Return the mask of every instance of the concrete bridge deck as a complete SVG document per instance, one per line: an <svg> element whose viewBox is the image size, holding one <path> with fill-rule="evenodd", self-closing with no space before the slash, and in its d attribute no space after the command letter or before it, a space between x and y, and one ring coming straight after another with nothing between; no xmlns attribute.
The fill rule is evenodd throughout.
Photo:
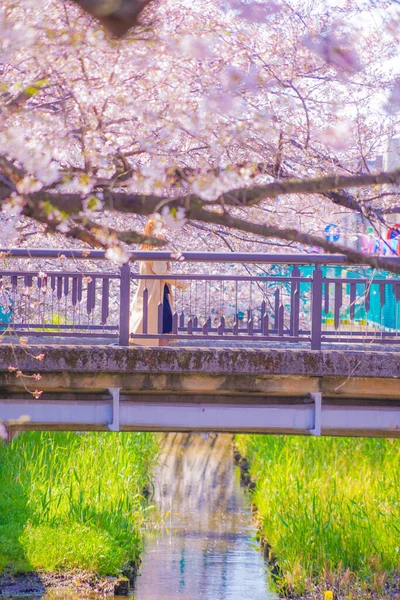
<svg viewBox="0 0 400 600"><path fill-rule="evenodd" d="M170 347L164 348L52 345L27 346L4 344L0 346L0 418L10 429L164 431L217 431L275 433L315 435L343 435L400 437L400 354L395 352L275 349ZM36 373L41 375L40 381L33 378ZM34 358L43 353L43 361ZM43 392L35 398L35 389Z"/></svg>

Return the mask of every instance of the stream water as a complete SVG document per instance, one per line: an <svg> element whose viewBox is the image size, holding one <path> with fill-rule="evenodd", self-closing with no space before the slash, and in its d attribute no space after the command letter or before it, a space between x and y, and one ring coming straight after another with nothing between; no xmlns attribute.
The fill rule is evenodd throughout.
<svg viewBox="0 0 400 600"><path fill-rule="evenodd" d="M163 523L162 529L147 536L145 552L134 596L135 600L165 600L181 598L185 600L271 600L278 597L268 590L267 571L263 556L254 540L256 531L251 517L248 499L240 484L240 473L233 461L232 439L230 435L170 433L163 438L162 452L155 478L154 500Z"/></svg>
<svg viewBox="0 0 400 600"><path fill-rule="evenodd" d="M146 545L132 600L230 600L274 600L278 597L268 589L267 569L258 545L254 540L256 532L251 516L248 498L240 483L240 472L233 462L232 435L168 433L163 437L161 455L154 479L154 496L152 500L156 506L153 523L146 536ZM29 597L45 600L76 600L83 597L98 600L99 596L95 594L82 596L66 590L57 590L43 595L39 593Z"/></svg>

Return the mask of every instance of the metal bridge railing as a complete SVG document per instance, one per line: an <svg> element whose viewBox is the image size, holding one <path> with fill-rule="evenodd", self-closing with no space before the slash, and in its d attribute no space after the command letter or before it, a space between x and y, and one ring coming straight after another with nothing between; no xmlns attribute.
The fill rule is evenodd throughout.
<svg viewBox="0 0 400 600"><path fill-rule="evenodd" d="M400 344L400 279L389 273L349 265L343 255L284 255L251 254L183 253L179 258L168 252L139 252L132 254L130 262L119 268L106 260L104 251L2 249L0 255L0 335L58 338L118 340L120 345L132 343L157 345L159 339L184 340L232 340L239 345L241 341L271 341L279 344L304 342L310 344L312 349L319 349L324 342L396 344ZM137 273L139 261L170 260L174 265L167 279L186 282L187 290L173 289L172 334L163 334L163 305L158 306L156 324L150 323L146 295L143 304L143 323L140 333L130 334L129 326L131 304L138 281L156 279L162 286L162 276L142 276Z"/></svg>

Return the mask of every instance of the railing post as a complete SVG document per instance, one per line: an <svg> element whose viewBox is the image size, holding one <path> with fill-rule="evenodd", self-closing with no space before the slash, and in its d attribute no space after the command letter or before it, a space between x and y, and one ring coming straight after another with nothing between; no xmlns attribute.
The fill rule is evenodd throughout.
<svg viewBox="0 0 400 600"><path fill-rule="evenodd" d="M129 263L125 263L120 269L120 309L119 332L119 346L129 346L129 330L130 308L130 277L131 275Z"/></svg>
<svg viewBox="0 0 400 600"><path fill-rule="evenodd" d="M316 266L313 272L312 283L311 306L311 350L320 350L321 348L322 315L322 271L319 265Z"/></svg>

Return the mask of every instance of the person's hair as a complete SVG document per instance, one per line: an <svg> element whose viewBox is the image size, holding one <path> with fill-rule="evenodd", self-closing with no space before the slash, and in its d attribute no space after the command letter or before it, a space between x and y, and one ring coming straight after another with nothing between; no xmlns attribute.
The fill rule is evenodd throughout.
<svg viewBox="0 0 400 600"><path fill-rule="evenodd" d="M144 235L149 236L154 236L157 229L156 224L157 226L157 221L153 218L149 218L146 224L144 231ZM151 250L155 247L150 244L142 244L141 249L145 251L150 250ZM167 270L170 271L171 267L169 261L167 261Z"/></svg>
<svg viewBox="0 0 400 600"><path fill-rule="evenodd" d="M146 224L144 231L144 235L147 236L153 236L156 228L156 220L153 218L149 218ZM154 248L154 246L150 244L142 244L142 245L141 249L146 251Z"/></svg>

